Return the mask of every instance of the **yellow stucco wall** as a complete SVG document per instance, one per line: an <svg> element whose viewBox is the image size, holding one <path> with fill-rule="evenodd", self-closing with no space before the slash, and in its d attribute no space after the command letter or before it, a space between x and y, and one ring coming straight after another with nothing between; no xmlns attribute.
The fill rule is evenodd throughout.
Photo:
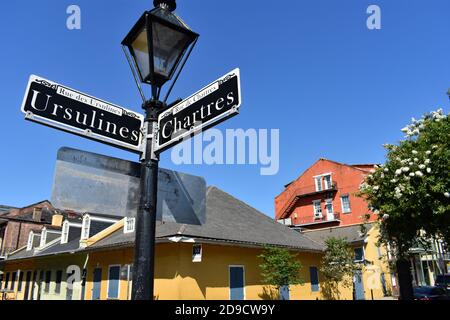
<svg viewBox="0 0 450 320"><path fill-rule="evenodd" d="M184 300L190 299L201 300L229 299L229 265L235 265L244 266L245 274L245 299L267 299L268 297L265 293L265 287L261 282L259 265L261 261L256 257L261 253L261 249L231 246L209 245L205 243L202 247L202 262L192 262L192 244L186 243L173 243L169 244L158 244L156 251L155 282L155 298L163 300L169 299ZM133 257L133 249L114 250L107 252L94 252L89 255L88 272L86 292L86 299L91 300L93 285L92 281L94 268L102 268L101 299L107 299L107 279L109 266L118 264L122 265L131 264ZM292 287L290 293L291 299L313 299L320 298L320 292L312 292L310 283L309 266L319 266L320 254L306 253L299 253L299 258L303 267L300 275L305 281L304 285ZM129 292L130 284L125 280L120 280L120 299L126 299Z"/></svg>

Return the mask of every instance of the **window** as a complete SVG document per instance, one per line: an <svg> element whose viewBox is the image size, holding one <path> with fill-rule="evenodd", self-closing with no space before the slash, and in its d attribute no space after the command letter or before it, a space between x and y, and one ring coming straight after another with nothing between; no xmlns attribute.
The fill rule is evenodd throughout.
<svg viewBox="0 0 450 320"><path fill-rule="evenodd" d="M200 244L195 244L193 245L192 260L194 262L201 262L202 258L202 245Z"/></svg>
<svg viewBox="0 0 450 320"><path fill-rule="evenodd" d="M359 247L354 249L355 256L354 261L356 262L360 262L364 261L364 249L361 247Z"/></svg>
<svg viewBox="0 0 450 320"><path fill-rule="evenodd" d="M315 177L315 181L316 191L322 191L323 187L322 189L322 178L320 175L319 177Z"/></svg>
<svg viewBox="0 0 450 320"><path fill-rule="evenodd" d="M135 218L127 217L125 218L124 229L124 233L130 233L134 232L135 228Z"/></svg>
<svg viewBox="0 0 450 320"><path fill-rule="evenodd" d="M14 290L15 289L15 285L17 274L17 272L13 272L12 275L11 281L10 290Z"/></svg>
<svg viewBox="0 0 450 320"><path fill-rule="evenodd" d="M314 292L318 292L319 290L319 286L318 271L317 267L312 266L311 268L310 266L310 273L311 291Z"/></svg>
<svg viewBox="0 0 450 320"><path fill-rule="evenodd" d="M330 189L333 187L332 178L330 173L326 173L328 174L324 174L314 177L315 183L316 192L317 192Z"/></svg>
<svg viewBox="0 0 450 320"><path fill-rule="evenodd" d="M119 297L119 291L120 273L120 269L121 269L119 265L109 266L108 279L108 283L107 298L110 299L118 299Z"/></svg>
<svg viewBox="0 0 450 320"><path fill-rule="evenodd" d="M229 278L230 296L230 300L245 300L245 271L243 266L229 266Z"/></svg>
<svg viewBox="0 0 450 320"><path fill-rule="evenodd" d="M63 224L62 229L61 244L64 244L68 242L69 230L69 223L66 219Z"/></svg>
<svg viewBox="0 0 450 320"><path fill-rule="evenodd" d="M322 218L322 214L321 201L319 200L315 200L314 202L313 200L314 213L314 217L317 218Z"/></svg>
<svg viewBox="0 0 450 320"><path fill-rule="evenodd" d="M46 243L47 234L47 230L48 229L44 228L42 230L40 242L40 247L44 247Z"/></svg>
<svg viewBox="0 0 450 320"><path fill-rule="evenodd" d="M18 273L19 271L18 287L18 292L22 291L22 285L24 274L24 272L19 270Z"/></svg>
<svg viewBox="0 0 450 320"><path fill-rule="evenodd" d="M327 199L326 202L325 206L326 210L326 213L329 214L333 214L333 208L332 199Z"/></svg>
<svg viewBox="0 0 450 320"><path fill-rule="evenodd" d="M326 191L327 190L332 188L332 184L331 175L327 175L323 176L323 178Z"/></svg>
<svg viewBox="0 0 450 320"><path fill-rule="evenodd" d="M50 288L51 275L51 271L46 271L45 276L45 281L44 292L48 293Z"/></svg>
<svg viewBox="0 0 450 320"><path fill-rule="evenodd" d="M90 226L90 217L87 213L83 218L82 227L82 232L81 239L84 240L88 239L89 238Z"/></svg>
<svg viewBox="0 0 450 320"><path fill-rule="evenodd" d="M59 294L61 292L61 288L62 274L63 274L62 270L58 270L56 273L55 288L55 293Z"/></svg>
<svg viewBox="0 0 450 320"><path fill-rule="evenodd" d="M29 234L27 245L27 251L33 250L32 249L33 247L34 233L32 230Z"/></svg>
<svg viewBox="0 0 450 320"><path fill-rule="evenodd" d="M349 213L351 210L350 206L349 195L343 195L342 197L341 195L342 212L345 213Z"/></svg>
<svg viewBox="0 0 450 320"><path fill-rule="evenodd" d="M95 268L93 271L93 283L92 296L92 300L100 300L101 294L101 287L102 273L102 269L100 268Z"/></svg>

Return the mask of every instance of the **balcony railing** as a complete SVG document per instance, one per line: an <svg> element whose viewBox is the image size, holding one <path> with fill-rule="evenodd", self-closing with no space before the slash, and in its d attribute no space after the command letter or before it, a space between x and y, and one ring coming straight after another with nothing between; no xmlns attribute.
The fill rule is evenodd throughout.
<svg viewBox="0 0 450 320"><path fill-rule="evenodd" d="M340 221L340 213L338 212L334 212L331 217L326 213L324 213L320 216L312 215L304 216L300 216L297 220L296 225L315 224L333 222Z"/></svg>
<svg viewBox="0 0 450 320"><path fill-rule="evenodd" d="M310 185L298 188L294 188L288 191L289 193L288 198L289 200L280 212L282 217L294 206L296 201L301 198L322 194L330 193L330 199L332 193L336 192L338 188L337 182L333 180L331 186L327 188L323 188L322 190L316 190L316 185Z"/></svg>

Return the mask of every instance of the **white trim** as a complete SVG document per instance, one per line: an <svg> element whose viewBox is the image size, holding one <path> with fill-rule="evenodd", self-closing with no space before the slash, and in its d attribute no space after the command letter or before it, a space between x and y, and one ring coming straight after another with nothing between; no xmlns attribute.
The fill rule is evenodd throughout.
<svg viewBox="0 0 450 320"><path fill-rule="evenodd" d="M46 249L52 246L61 242L61 237L59 237L49 242L42 247L39 247L36 251L38 252Z"/></svg>
<svg viewBox="0 0 450 320"><path fill-rule="evenodd" d="M335 218L335 214L333 204L333 199L331 198L327 199L325 199L325 211L327 216L327 220L330 221L334 220ZM331 204L331 212L329 212L327 204ZM330 218L331 216L331 220Z"/></svg>
<svg viewBox="0 0 450 320"><path fill-rule="evenodd" d="M328 175L332 175L332 172L327 172L329 173L325 173L313 176L313 178L320 177Z"/></svg>
<svg viewBox="0 0 450 320"><path fill-rule="evenodd" d="M45 246L47 237L47 229L48 228L44 227L41 232L41 236L40 241L39 248L41 248Z"/></svg>
<svg viewBox="0 0 450 320"><path fill-rule="evenodd" d="M340 196L341 204L342 213L345 214L347 214L351 212L350 197L350 195L348 194L346 195L342 195ZM347 197L348 199L348 201L349 211L345 211L344 208L343 197Z"/></svg>
<svg viewBox="0 0 450 320"><path fill-rule="evenodd" d="M312 201L313 205L313 208L314 218L323 218L323 213L321 205L321 200L314 200ZM320 209L320 215L316 210L316 203L319 203Z"/></svg>
<svg viewBox="0 0 450 320"><path fill-rule="evenodd" d="M94 215L89 214L85 214L90 216L90 220L93 221L98 221L102 222L115 223L121 220L122 219L116 219L103 217L99 217Z"/></svg>
<svg viewBox="0 0 450 320"><path fill-rule="evenodd" d="M31 230L28 236L27 245L26 250L29 251L33 249L34 236L34 232L35 231Z"/></svg>
<svg viewBox="0 0 450 320"><path fill-rule="evenodd" d="M135 217L125 217L124 224L124 234L131 233L135 231L136 219ZM132 228L129 228L128 222L129 224L132 220Z"/></svg>
<svg viewBox="0 0 450 320"><path fill-rule="evenodd" d="M203 247L201 243L197 244L193 244L192 249L192 262L195 263L202 262ZM196 247L200 247L200 253L198 254L194 254L194 248Z"/></svg>
<svg viewBox="0 0 450 320"><path fill-rule="evenodd" d="M68 242L69 232L70 228L70 224L68 220L65 220L62 225L61 238L61 244L64 244ZM66 230L67 228L67 232L65 232Z"/></svg>
<svg viewBox="0 0 450 320"><path fill-rule="evenodd" d="M89 214L85 214L83 217L80 240L85 240L89 238L90 230L91 218Z"/></svg>
<svg viewBox="0 0 450 320"><path fill-rule="evenodd" d="M238 268L242 268L243 270L243 293L244 299L242 300L246 300L246 283L245 270L245 266L243 265L229 265L228 268L228 274L229 286L228 284L229 292L229 300L231 300L231 268L233 267Z"/></svg>
<svg viewBox="0 0 450 320"><path fill-rule="evenodd" d="M107 299L115 299L120 300L120 292L121 282L120 284L121 278L121 267L123 267L119 264L108 265L107 283L106 298ZM113 267L119 267L119 272L118 285L118 289L117 298L109 297L109 292L110 274L110 269Z"/></svg>

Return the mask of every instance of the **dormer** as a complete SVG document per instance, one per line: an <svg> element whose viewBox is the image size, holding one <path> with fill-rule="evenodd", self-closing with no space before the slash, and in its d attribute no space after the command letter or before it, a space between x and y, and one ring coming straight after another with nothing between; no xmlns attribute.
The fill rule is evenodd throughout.
<svg viewBox="0 0 450 320"><path fill-rule="evenodd" d="M88 239L109 227L114 224L122 218L97 214L85 213L83 216L81 227L80 243L80 247L86 247Z"/></svg>
<svg viewBox="0 0 450 320"><path fill-rule="evenodd" d="M135 220L137 220L133 217L126 217L124 223L124 232L125 234L129 233L133 233L135 230Z"/></svg>
<svg viewBox="0 0 450 320"><path fill-rule="evenodd" d="M61 236L61 231L57 229L53 229L50 225L50 227L45 227L43 228L41 233L39 249L43 248L47 245L52 242L53 243L58 240Z"/></svg>
<svg viewBox="0 0 450 320"><path fill-rule="evenodd" d="M25 250L29 251L39 246L40 242L41 235L40 234L35 232L36 231L30 231L28 238L27 247L27 249Z"/></svg>

